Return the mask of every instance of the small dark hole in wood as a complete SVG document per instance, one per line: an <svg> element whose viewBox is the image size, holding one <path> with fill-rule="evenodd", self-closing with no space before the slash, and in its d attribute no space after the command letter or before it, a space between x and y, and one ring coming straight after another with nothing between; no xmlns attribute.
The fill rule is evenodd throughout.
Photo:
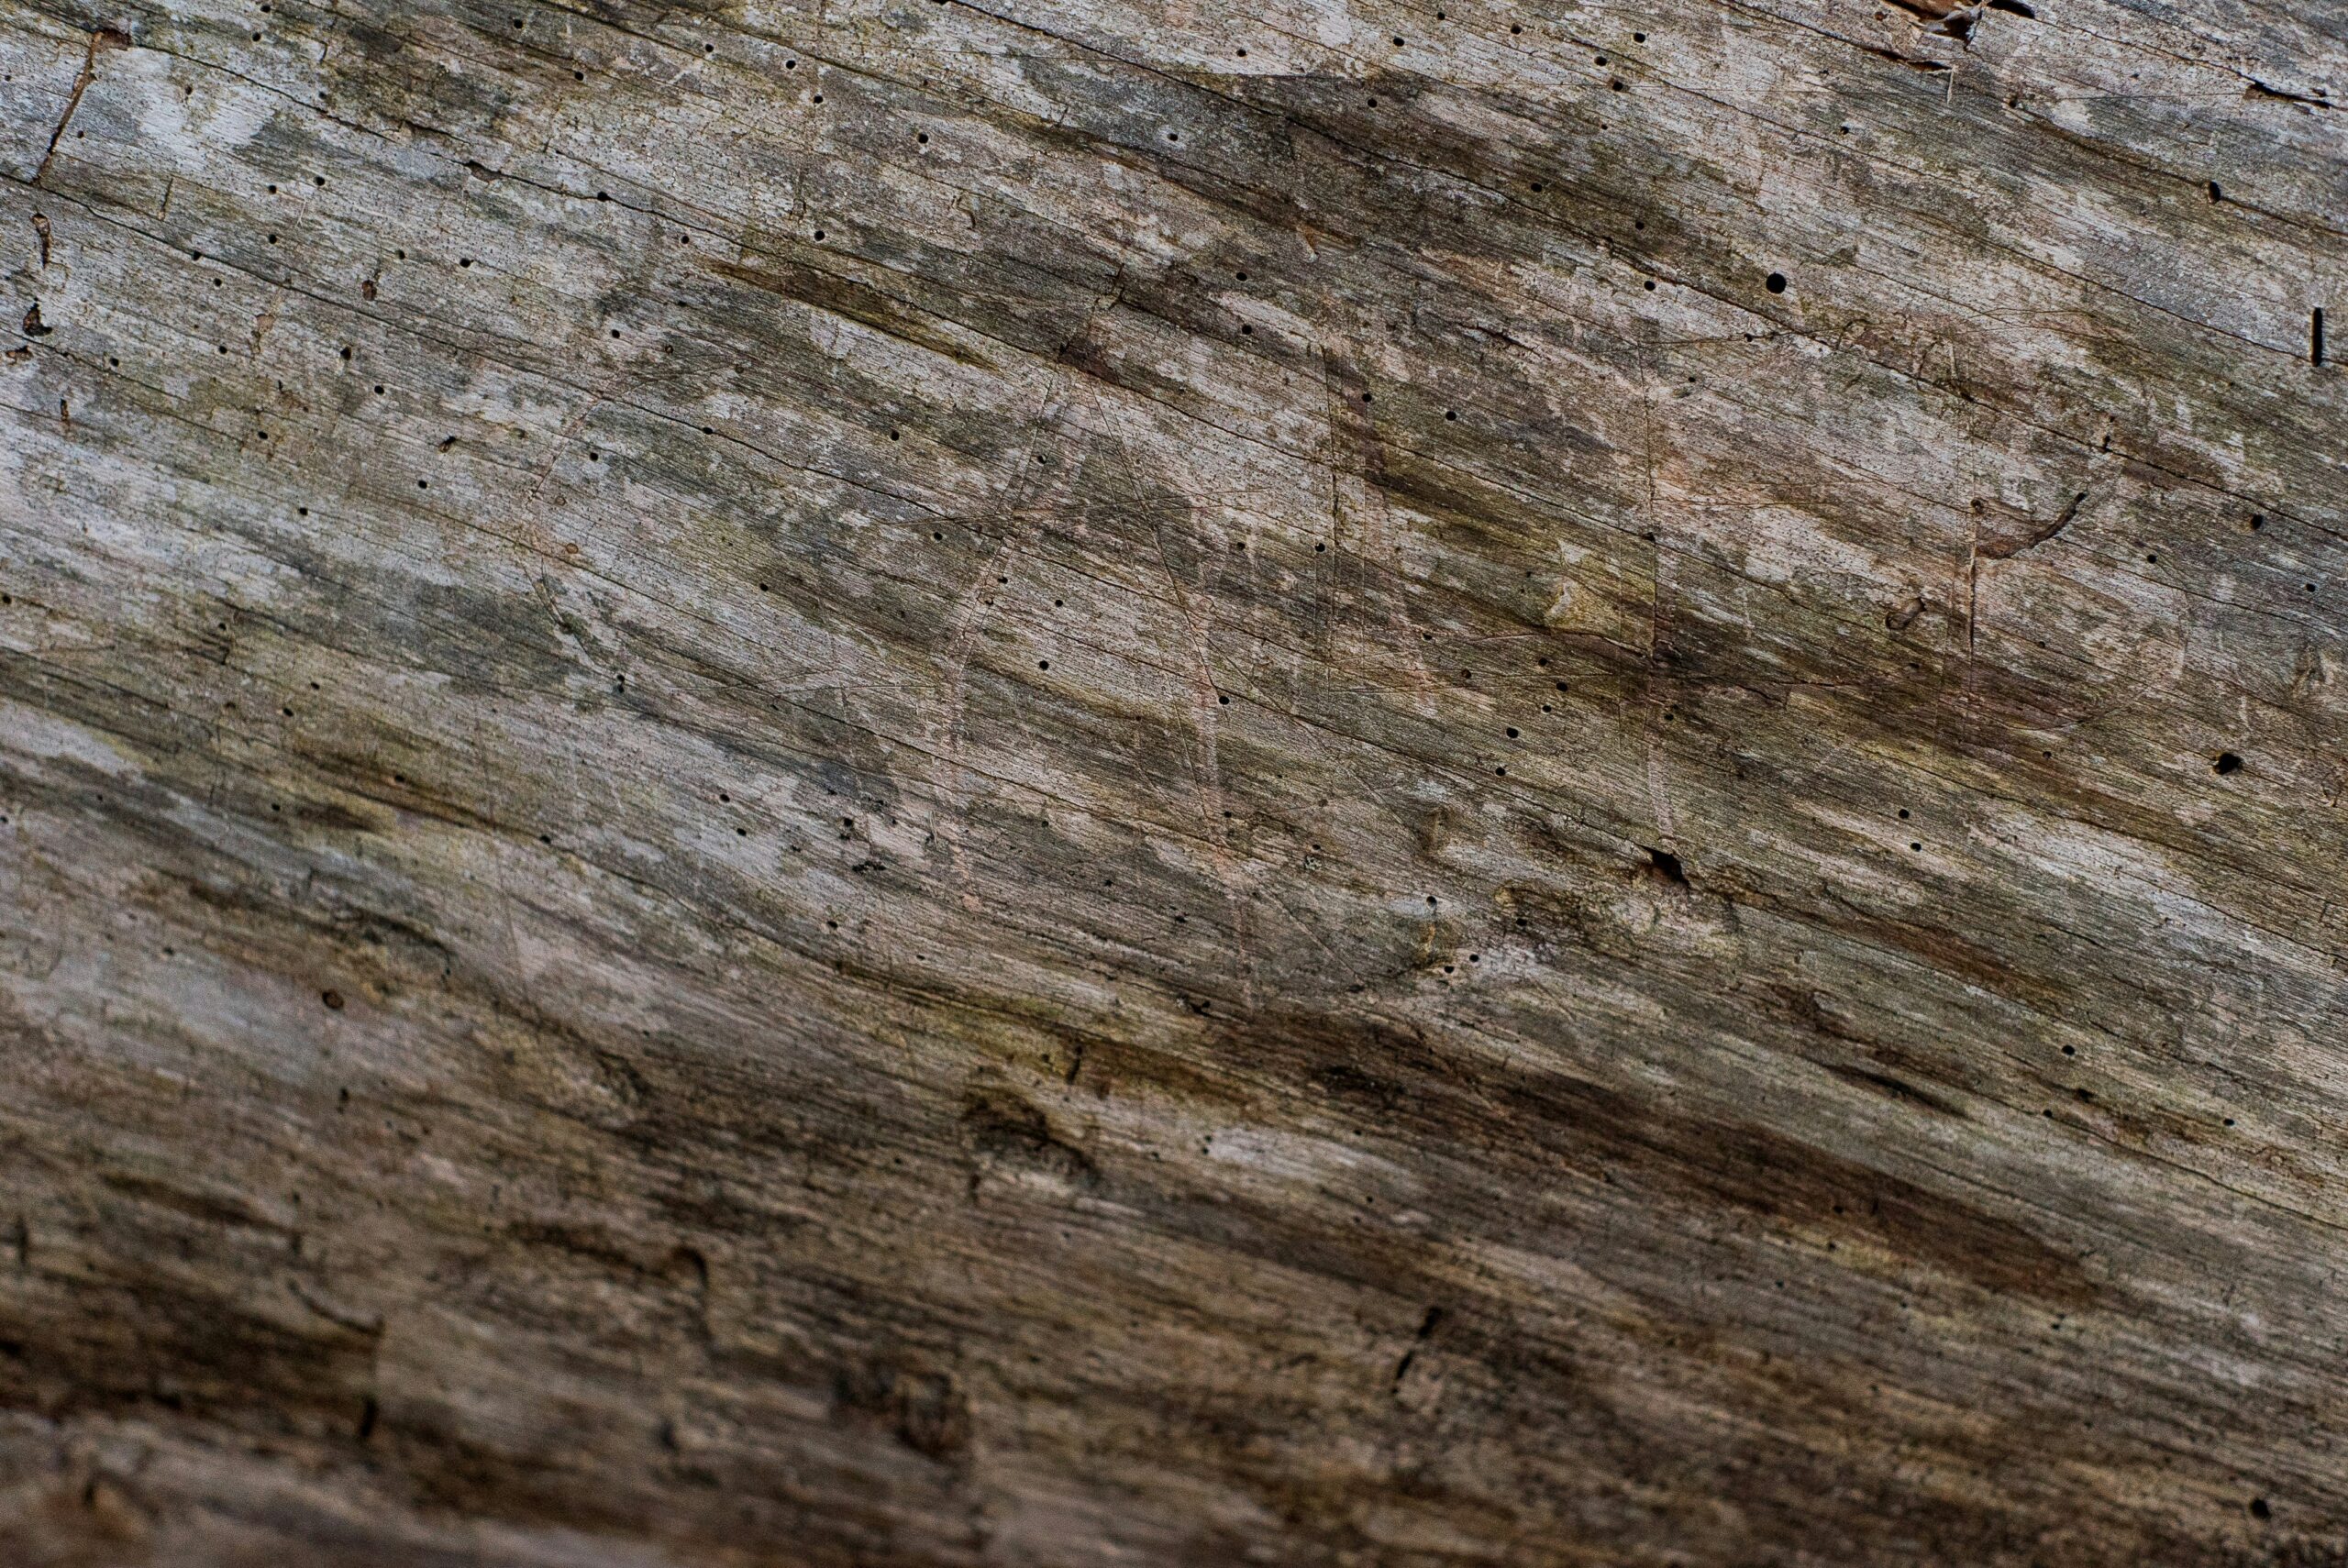
<svg viewBox="0 0 2348 1568"><path fill-rule="evenodd" d="M2243 759L2236 754L2230 752L2221 754L2215 760L2212 770L2221 775L2230 775L2240 770L2243 765Z"/></svg>
<svg viewBox="0 0 2348 1568"><path fill-rule="evenodd" d="M1787 281L1782 274L1772 271L1766 280L1765 286L1771 294L1782 294L1787 289Z"/></svg>

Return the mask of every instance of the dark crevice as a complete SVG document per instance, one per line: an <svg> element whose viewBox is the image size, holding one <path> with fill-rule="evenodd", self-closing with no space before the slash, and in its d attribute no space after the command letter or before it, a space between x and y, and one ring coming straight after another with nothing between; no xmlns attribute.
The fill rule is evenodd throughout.
<svg viewBox="0 0 2348 1568"><path fill-rule="evenodd" d="M2276 88L2253 78L2244 92L2245 98L2272 100L2297 104L2307 106L2329 109L2335 107L2322 95L2300 94Z"/></svg>

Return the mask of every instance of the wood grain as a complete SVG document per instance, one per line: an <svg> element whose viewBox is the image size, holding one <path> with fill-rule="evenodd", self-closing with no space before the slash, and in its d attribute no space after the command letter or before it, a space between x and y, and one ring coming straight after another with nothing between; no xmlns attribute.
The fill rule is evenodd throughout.
<svg viewBox="0 0 2348 1568"><path fill-rule="evenodd" d="M0 0L0 1560L77 1565L2294 1564L2348 1558L2348 1002L2347 394L2321 333L2348 312L2348 12L2267 0L1747 0L1229 6L775 0Z"/></svg>

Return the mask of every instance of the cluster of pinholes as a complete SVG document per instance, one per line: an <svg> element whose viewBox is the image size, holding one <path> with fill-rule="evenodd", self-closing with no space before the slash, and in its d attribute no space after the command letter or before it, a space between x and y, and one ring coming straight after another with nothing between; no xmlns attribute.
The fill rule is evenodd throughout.
<svg viewBox="0 0 2348 1568"><path fill-rule="evenodd" d="M1537 691L1540 701L1526 705L1543 714L1554 713L1556 704L1573 691L1570 683L1550 672L1550 657L1541 655L1532 659L1533 672L1519 671L1501 682L1510 692ZM342 369L368 388L368 397L396 400L396 370L375 368L375 355L346 342L336 350ZM1663 846L1637 846L1636 869L1665 888L1683 889L1700 885L1700 874L1694 879L1678 853ZM884 801L857 802L858 810L822 815L807 813L807 824L822 829L822 836L853 845L859 834L859 812L888 818L889 826L898 825ZM15 353L26 354L58 347L46 341L74 324L43 317L39 302L33 302L17 320L21 342ZM1537 752L1538 739L1527 735L1527 726L1537 723L1529 710L1501 727L1502 759L1490 763L1494 778L1512 778L1510 760L1529 747ZM724 788L714 792L714 802L735 819L729 823L732 836L746 840L767 829L770 813L759 812ZM377 304L387 281L412 259L404 248L395 248L381 270L351 285L363 304ZM2307 354L2310 366L2325 364L2324 314L2320 306L2309 313ZM951 542L945 528L930 530L931 544L965 552L979 544L980 531L958 529ZM1444 408L1443 424L1461 427L1460 438L1473 439L1477 411L1471 406ZM2217 752L2208 766L2216 776L2230 777L2244 770L2246 764L2240 753L2228 749ZM1758 293L1773 298L1787 295L1793 287L1784 271L1769 270L1760 275ZM1481 951L1468 951L1462 960L1443 960L1433 965L1442 977L1456 977L1485 962ZM1633 89L1610 56L1593 57L1596 68L1617 72L1604 78L1606 90L1621 94ZM607 454L602 446L592 441L578 444L576 455L587 464L608 472ZM718 441L736 438L717 425L680 418L681 426ZM248 434L255 450L266 451L282 434L257 421ZM322 1005L331 1011L342 1011L348 1001L340 987L328 984L318 991ZM809 239L819 245L838 243L822 221L810 219L805 232ZM786 834L780 854L805 855L809 834ZM429 411L429 392L419 392L407 404L415 412L393 416L421 419ZM609 190L578 193L581 199L640 210L616 199ZM281 248L299 215L281 229L263 230L263 245ZM821 105L825 100L811 69L803 78L810 83L802 95L810 105ZM1162 136L1168 149L1191 147L1180 127L1166 127ZM1475 686L1479 675L1473 664L1457 667L1456 680L1462 688ZM903 445L907 432L898 425L883 429L880 439L888 445ZM1375 389L1365 388L1357 393L1359 402L1372 416L1378 413ZM1259 337L1256 321L1238 320L1235 334L1243 340ZM1429 922L1438 920L1442 904L1438 894L1423 894ZM1548 194L1550 181L1537 178L1526 181L1528 194L1537 197ZM1234 272L1232 282L1242 289L1263 285L1246 270ZM436 474L425 471L413 477L415 490L429 494ZM693 233L681 228L669 236L681 249L695 244ZM1304 859L1308 867L1327 854L1323 841L1313 840ZM1038 674L1052 674L1056 666L1047 652L1033 658ZM1343 544L1314 542L1311 554L1320 556L1344 551ZM301 717L291 700L276 703L279 717L291 721ZM912 138L915 149L925 149L933 146L931 131L916 130ZM432 445L437 451L447 454L461 438L451 433ZM405 770L394 770L390 777L394 789L406 790L412 782ZM1364 94L1362 107L1372 111L1385 105L1380 94ZM460 272L474 269L476 258L460 254L451 259ZM329 176L322 171L307 176L312 190L327 190ZM526 33L531 23L526 16L514 16L510 22L515 33ZM1390 40L1392 49L1404 51L1413 47L1406 35L1395 34ZM1214 696L1217 708L1230 708L1234 694L1219 690ZM838 911L825 919L825 930L836 933L843 929ZM551 848L558 844L554 829L538 833L538 842ZM2262 1519L2270 1514L2265 1501L2254 1500L2250 1511ZM1909 853L1920 855L1925 851L1922 838L1906 839ZM1658 279L1650 275L1641 279L1642 292L1657 292ZM0 611L17 605L14 593L0 593ZM1038 466L1049 467L1051 454L1037 450L1031 455ZM784 61L784 71L799 74L802 61L795 57ZM2246 525L2254 533L2265 526L2263 515L2253 515ZM516 426L511 433L515 441L529 441L531 431ZM1002 571L994 578L998 587L1011 587L1013 575ZM755 594L770 593L770 583L761 580L751 585ZM2207 189L2212 203L2224 199L2214 181ZM582 83L589 78L584 65L572 69L573 79ZM285 802L270 801L267 809L271 815L282 814ZM1174 924L1187 924L1190 915L1179 910L1171 914ZM272 198L290 193L269 182L265 193ZM50 237L46 227L41 235L42 260L45 266ZM108 353L105 359L109 369L120 370L119 356ZM611 340L623 339L623 328L615 325L607 329ZM216 274L210 279L213 289L225 289L227 279ZM190 250L190 260L201 264L207 259L201 250ZM298 505L295 514L306 518L313 514L310 504ZM550 497L553 505L564 504L565 493L559 489ZM1250 58L1246 45L1235 48L1235 59ZM228 342L216 344L218 355L232 355ZM625 693L625 675L615 680L615 693ZM1523 24L1510 24L1511 37L1523 36ZM1053 597L1052 609L1066 609L1065 597ZM1896 810L1899 822L1911 819L1908 807ZM332 526L332 516L321 515L318 526ZM78 335L67 348L78 349L84 346ZM704 53L715 55L715 42L703 44ZM1449 20L1445 10L1434 13L1438 22ZM312 693L321 690L318 681L305 683ZM1753 302L1756 310L1767 308L1767 299ZM2309 581L2304 590L2312 595L2318 585ZM1634 33L1634 42L1645 43L1645 33ZM1493 686L1492 672L1487 672L1484 685ZM1645 219L1638 219L1634 228L1645 230ZM1433 644L1435 635L1425 632L1423 639ZM1666 710L1661 721L1668 723L1673 715ZM1069 678L1065 659L1059 675ZM1009 548L1004 555L1015 558L1018 552ZM222 707L234 711L233 700ZM2064 1046L2066 1056L2075 1048Z"/></svg>
<svg viewBox="0 0 2348 1568"><path fill-rule="evenodd" d="M374 303L379 297L386 271L410 261L406 248L398 247L375 275L358 281L358 291L366 303ZM19 324L28 348L55 330L53 325L41 319L38 302L28 308ZM2323 317L2320 308L2311 313L2309 331L2309 359L2314 364L2323 363ZM1592 57L1593 68L1612 73L1604 78L1608 89L1618 92L1630 90L1614 61L1603 53ZM1771 270L1761 280L1761 290L1769 296L1782 296L1791 287L1784 271ZM2243 768L2243 757L2230 749L2217 755L2210 766L2218 775L2231 775ZM344 366L357 374L364 369L357 362L363 357L354 346L346 344L338 350ZM1504 727L1504 737L1513 748L1526 743L1522 724L1510 724ZM1472 420L1472 414L1455 407L1444 410L1443 420L1451 425ZM532 25L529 16L518 13L508 19L515 34L526 34ZM367 381L371 396L382 398L393 395L388 381ZM589 465L604 464L606 454L592 443L582 452ZM265 447L272 437L268 428L257 425L249 435L256 447ZM832 237L820 223L813 223L806 233L820 244ZM1413 47L1408 37L1397 33L1390 39L1391 49L1406 52ZM316 190L327 189L329 177L323 171L308 175L307 183ZM931 146L931 133L925 129L913 132L914 146L921 149ZM802 95L809 105L821 105L825 100L820 89L811 85ZM433 480L430 473L418 474L413 481L417 491L430 492ZM1549 182L1537 178L1528 181L1529 193L1537 196L1545 193ZM1257 335L1254 322L1239 321L1236 331L1243 339ZM1168 147L1182 146L1181 131L1168 127L1164 135ZM1048 673L1054 668L1051 657L1046 654L1034 659L1038 673ZM599 189L592 193L593 201L608 204L615 201L610 190ZM458 254L453 262L460 271L475 267L475 258ZM672 237L680 247L689 248L694 243L692 233L681 230ZM1490 766L1494 778L1509 778L1509 763L1500 760ZM803 63L796 55L783 60L784 72L797 74ZM1244 288L1255 281L1244 269L1234 273L1232 282ZM693 427L705 436L721 436L716 425L698 423ZM1380 96L1372 93L1364 96L1363 106L1371 110L1380 106ZM267 246L279 246L283 236L272 229L263 236ZM445 453L460 438L449 435L437 443L437 449ZM884 433L890 443L902 442L904 432L892 426ZM1365 388L1358 396L1365 407L1375 404L1375 392ZM279 182L267 182L264 192L272 198L283 194ZM1567 681L1554 680L1554 695L1561 697L1569 690ZM2222 200L2222 193L2213 181L2207 191L2211 202ZM572 68L575 81L587 81L587 64ZM1474 671L1464 667L1458 674L1462 684L1473 682ZM1508 33L1514 38L1523 37L1523 23L1511 23ZM1248 59L1248 47L1243 44L1235 47L1235 59ZM512 432L515 440L527 441L530 431L517 427ZM1655 277L1644 278L1643 288L1651 293L1658 286ZM1314 554L1324 554L1332 547L1327 542L1318 542L1312 547ZM715 42L703 42L703 52L714 56L718 49ZM934 530L931 536L934 543L946 544L944 530ZM1218 705L1228 707L1232 700L1228 692L1217 694ZM1680 880L1678 860L1669 859L1673 880ZM1552 712L1554 701L1545 701L1538 704L1541 713ZM1632 34L1634 43L1644 44L1647 36L1642 31ZM206 259L201 250L191 250L191 260L201 262ZM1438 22L1449 21L1447 12L1438 9L1434 16ZM294 717L291 705L280 705L282 717ZM621 327L611 326L608 335L615 340L622 337ZM210 282L215 288L224 287L224 278L215 275ZM1037 463L1048 463L1048 455L1039 452L1034 455ZM748 837L748 827L737 825L736 835ZM226 342L216 346L222 356L232 352ZM311 508L305 504L297 509L300 516L310 516ZM119 358L107 356L109 368L119 368ZM1534 662L1545 670L1550 662L1545 656ZM2254 530L2262 525L2263 518L2254 518L2249 525ZM770 591L766 582L755 584L758 592ZM1011 578L1002 574L997 583L1007 586ZM1911 842L1910 849L1921 852L1921 842ZM552 499L559 506L565 499L559 492ZM264 4L258 8L265 16L272 7ZM1054 609L1064 608L1064 601L1055 599ZM265 34L255 31L253 39L260 42ZM44 253L48 243L46 231L43 236ZM1643 218L1634 226L1645 229ZM550 844L552 835L541 835ZM624 676L617 684L624 689ZM1649 851L1650 857L1662 852Z"/></svg>

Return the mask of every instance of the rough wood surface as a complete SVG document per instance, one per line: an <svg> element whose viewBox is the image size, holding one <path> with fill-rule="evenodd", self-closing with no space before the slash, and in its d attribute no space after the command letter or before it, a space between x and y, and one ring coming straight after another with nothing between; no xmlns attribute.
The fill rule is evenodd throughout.
<svg viewBox="0 0 2348 1568"><path fill-rule="evenodd" d="M0 0L0 1562L82 1565L2322 1564L2348 1556L2348 899L2347 404L2318 313L2348 315L2348 10L2282 0L1671 0L1220 5L904 0Z"/></svg>

